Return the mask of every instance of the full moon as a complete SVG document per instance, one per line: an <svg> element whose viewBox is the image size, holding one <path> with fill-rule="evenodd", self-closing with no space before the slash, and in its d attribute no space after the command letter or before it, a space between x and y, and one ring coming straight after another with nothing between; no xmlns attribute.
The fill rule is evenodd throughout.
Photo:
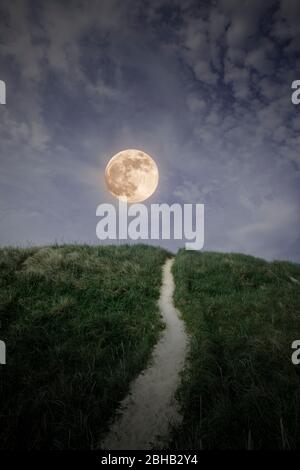
<svg viewBox="0 0 300 470"><path fill-rule="evenodd" d="M105 181L110 192L119 199L131 203L136 203L144 201L152 195L156 189L158 184L159 174L157 166L154 160L147 154L141 150L133 149L128 149L119 152L111 158L106 167L105 174Z"/></svg>

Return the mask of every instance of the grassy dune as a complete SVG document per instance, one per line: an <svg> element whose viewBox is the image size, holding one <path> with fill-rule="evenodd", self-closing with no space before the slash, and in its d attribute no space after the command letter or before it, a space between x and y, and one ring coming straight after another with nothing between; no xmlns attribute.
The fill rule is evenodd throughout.
<svg viewBox="0 0 300 470"><path fill-rule="evenodd" d="M0 249L0 338L7 343L7 365L0 368L0 447L9 449L22 448L36 449L95 448L119 402L127 393L130 381L145 367L162 326L156 303L161 280L161 266L168 255L163 249L146 246L93 247L68 245L29 249Z"/></svg>
<svg viewBox="0 0 300 470"><path fill-rule="evenodd" d="M181 251L177 256L173 269L176 284L175 299L176 305L182 312L191 336L191 351L179 393L184 416L183 426L174 433L173 447L182 448L237 448L274 448L279 449L300 448L300 379L299 368L291 364L291 342L300 337L300 266L284 262L268 262L248 256L235 254L199 253Z"/></svg>

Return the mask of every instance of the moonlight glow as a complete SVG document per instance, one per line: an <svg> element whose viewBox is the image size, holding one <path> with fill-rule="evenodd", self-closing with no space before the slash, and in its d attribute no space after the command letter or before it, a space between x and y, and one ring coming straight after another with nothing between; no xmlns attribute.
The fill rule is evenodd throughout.
<svg viewBox="0 0 300 470"><path fill-rule="evenodd" d="M157 188L159 176L158 168L154 160L147 154L141 150L133 149L128 149L120 152L113 156L107 165L105 172L105 178L108 189L118 199L132 203L142 202L151 196Z"/></svg>

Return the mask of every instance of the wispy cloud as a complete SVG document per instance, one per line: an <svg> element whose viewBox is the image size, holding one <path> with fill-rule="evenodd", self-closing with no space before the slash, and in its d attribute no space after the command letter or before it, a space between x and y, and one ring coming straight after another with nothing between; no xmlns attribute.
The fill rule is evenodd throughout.
<svg viewBox="0 0 300 470"><path fill-rule="evenodd" d="M0 234L0 243L32 241L39 243L56 239L82 239L95 242L95 206L108 198L102 178L102 172L109 157L123 147L141 147L156 158L162 176L156 199L184 202L200 202L206 205L206 249L244 250L267 257L300 256L297 249L287 252L286 245L296 247L299 222L297 215L299 196L299 111L290 102L290 84L300 74L299 49L299 1L258 1L222 0L218 2L174 1L160 0L143 2L112 0L59 2L35 2L31 0L12 0L1 5L0 78L7 82L7 106L0 109L1 213L6 224Z"/></svg>

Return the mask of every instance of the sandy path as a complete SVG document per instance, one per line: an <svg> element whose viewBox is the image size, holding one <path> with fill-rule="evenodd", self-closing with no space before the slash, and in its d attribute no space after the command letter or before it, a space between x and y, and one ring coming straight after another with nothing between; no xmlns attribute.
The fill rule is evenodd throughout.
<svg viewBox="0 0 300 470"><path fill-rule="evenodd" d="M162 316L166 326L160 339L153 351L153 358L151 366L138 376L132 384L130 392L121 404L121 415L113 424L107 436L101 444L101 448L110 450L125 449L131 450L160 448L167 439L170 423L174 424L180 422L181 417L177 410L177 405L174 395L179 382L179 373L183 366L187 349L187 339L183 322L173 304L172 298L174 289L174 283L171 269L174 259L168 259L163 267L163 282L160 295L159 305Z"/></svg>

